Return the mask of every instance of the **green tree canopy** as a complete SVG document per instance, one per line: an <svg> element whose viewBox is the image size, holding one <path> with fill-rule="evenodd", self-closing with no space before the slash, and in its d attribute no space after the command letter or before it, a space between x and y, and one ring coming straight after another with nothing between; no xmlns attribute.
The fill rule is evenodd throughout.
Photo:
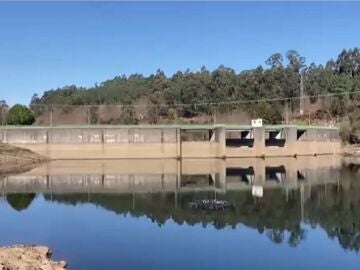
<svg viewBox="0 0 360 270"><path fill-rule="evenodd" d="M8 194L6 198L7 200L7 201L12 208L18 211L26 210L30 205L34 199L35 198L35 194L31 193L29 194Z"/></svg>
<svg viewBox="0 0 360 270"><path fill-rule="evenodd" d="M26 106L19 104L17 104L10 108L10 109L7 115L7 123L10 125L32 125L35 120L33 113Z"/></svg>
<svg viewBox="0 0 360 270"><path fill-rule="evenodd" d="M284 111L299 112L300 77L303 76L304 95L311 96L310 101L315 104L322 95L332 95L328 100L319 102L319 110L323 112L330 117L347 117L354 107L359 106L360 102L360 52L359 48L344 50L335 58L328 61L324 66L313 63L308 64L305 57L295 50L289 50L283 55L279 53L274 53L265 61L266 67L260 66L237 73L234 69L221 65L213 70L208 70L204 67L196 71L185 70L176 72L170 76L161 70L148 76L137 74L127 76L121 75L88 88L72 85L46 91L41 95L33 95L30 106L36 116L47 112L49 107L59 105L65 107L75 105L110 105L114 104L137 105L146 109L142 113L146 118L147 122L154 123L178 117L183 118L193 118L212 115L215 111L219 113L232 113L232 111L251 112L251 115L262 115L271 108L276 108L276 112L268 118L269 122L279 122L284 120ZM137 123L137 109L124 109L119 113L111 112L113 120L118 123ZM261 104L253 106L259 99L268 105ZM345 96L349 92L354 92L353 96ZM96 118L98 112L93 111L92 115ZM279 102L270 101L278 98ZM320 114L311 111L315 116Z"/></svg>

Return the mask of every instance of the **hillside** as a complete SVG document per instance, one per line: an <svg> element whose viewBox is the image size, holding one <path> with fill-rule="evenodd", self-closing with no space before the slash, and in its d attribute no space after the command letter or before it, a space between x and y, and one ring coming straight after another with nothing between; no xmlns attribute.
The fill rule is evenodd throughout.
<svg viewBox="0 0 360 270"><path fill-rule="evenodd" d="M212 71L207 70L204 66L200 71L180 71L168 77L160 69L154 74L146 77L140 74L136 74L128 76L119 76L89 88L82 88L71 86L46 91L40 96L34 94L30 106L36 115L38 124L49 124L51 110L54 123L62 124L81 123L108 124L151 123L180 121L207 122L213 122L216 115L218 121L225 121L229 118L240 119L244 120L256 117L263 117L267 123L283 122L286 117L298 118L300 87L302 82L304 95L311 97L305 100L305 115L318 119L340 117L346 116L353 108L358 106L360 86L360 53L358 48L342 51L335 60L330 59L325 66L312 63L306 64L305 58L293 50L288 51L285 57L278 53L273 54L265 62L267 67L258 66L257 68L237 73L233 69L222 66ZM268 100L265 102L253 102L256 100ZM318 98L318 97L331 95L327 98ZM114 106L120 104L124 106Z"/></svg>
<svg viewBox="0 0 360 270"><path fill-rule="evenodd" d="M147 76L136 74L128 76L119 76L88 88L70 86L46 91L40 96L36 94L31 99L30 108L35 117L35 124L43 125L80 124L138 124L171 123L226 123L233 124L246 123L255 118L263 118L266 123L299 122L304 124L315 123L335 124L347 120L349 115L358 115L360 98L360 52L357 48L342 51L335 60L330 59L325 65L307 64L304 58L292 49L284 56L276 52L265 61L266 67L261 66L238 73L233 69L222 66L212 71L202 68L198 71L179 71L168 77L160 69L154 74ZM5 101L0 101L0 118L2 124L6 124L8 109ZM300 88L304 94L300 99ZM300 115L300 105L304 111Z"/></svg>

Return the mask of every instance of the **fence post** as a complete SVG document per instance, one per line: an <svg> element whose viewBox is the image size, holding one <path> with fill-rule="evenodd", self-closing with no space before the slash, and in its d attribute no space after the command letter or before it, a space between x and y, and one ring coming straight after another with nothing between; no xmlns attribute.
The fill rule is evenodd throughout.
<svg viewBox="0 0 360 270"><path fill-rule="evenodd" d="M54 126L53 125L53 109L51 105L50 107L50 127Z"/></svg>
<svg viewBox="0 0 360 270"><path fill-rule="evenodd" d="M288 106L288 102L286 99L285 108L285 123L288 124L289 124L289 113Z"/></svg>
<svg viewBox="0 0 360 270"><path fill-rule="evenodd" d="M91 107L87 106L87 118L88 126L92 125L91 124L90 117L90 108Z"/></svg>
<svg viewBox="0 0 360 270"><path fill-rule="evenodd" d="M216 110L214 104L213 104L212 108L213 106L213 123L215 126L216 122Z"/></svg>

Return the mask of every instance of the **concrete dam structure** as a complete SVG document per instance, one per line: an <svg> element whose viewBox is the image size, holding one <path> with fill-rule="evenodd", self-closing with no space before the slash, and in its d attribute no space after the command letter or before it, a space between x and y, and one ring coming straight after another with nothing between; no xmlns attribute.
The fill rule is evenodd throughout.
<svg viewBox="0 0 360 270"><path fill-rule="evenodd" d="M0 127L0 142L7 143L34 151L53 159L65 160L70 159L104 159L159 158L223 158L308 156L334 154L339 153L341 144L337 128L314 126L275 125L262 127L218 125L189 125L177 126L84 126L80 127L70 126L44 127Z"/></svg>
<svg viewBox="0 0 360 270"><path fill-rule="evenodd" d="M317 156L319 157L277 158L266 159L252 158L214 159L140 159L104 160L80 160L76 162L69 160L56 160L42 165L22 174L0 177L0 191L5 198L5 194L24 193L71 194L79 193L116 194L172 193L203 192L223 192L245 190L253 192L254 196L262 197L263 190L275 188L281 188L292 190L296 189L300 186L311 186L325 184L336 184L340 181L339 170L343 164L339 156Z"/></svg>

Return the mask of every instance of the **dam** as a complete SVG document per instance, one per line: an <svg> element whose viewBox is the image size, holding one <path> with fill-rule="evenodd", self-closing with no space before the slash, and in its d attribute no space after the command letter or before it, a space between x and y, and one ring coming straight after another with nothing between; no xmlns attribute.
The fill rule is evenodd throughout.
<svg viewBox="0 0 360 270"><path fill-rule="evenodd" d="M172 158L225 158L311 156L335 154L339 152L341 144L337 128L319 126L271 125L259 127L255 127L244 125L184 125L126 126L61 126L49 127L35 126L23 127L5 126L0 128L0 142L28 149L55 160L106 159L157 158L161 159Z"/></svg>
<svg viewBox="0 0 360 270"><path fill-rule="evenodd" d="M223 193L242 190L252 192L253 196L262 197L263 191L275 188L282 188L286 190L293 190L302 185L311 186L325 184L338 183L340 179L338 174L343 162L338 156L323 156L314 157L300 157L296 158L283 157L267 159L251 158L215 159L186 159L182 160L170 159L132 159L110 160L80 160L76 162L69 160L58 160L43 164L22 174L5 176L0 179L0 194L28 193L74 194L78 193L95 194L120 194L175 193L214 192Z"/></svg>

